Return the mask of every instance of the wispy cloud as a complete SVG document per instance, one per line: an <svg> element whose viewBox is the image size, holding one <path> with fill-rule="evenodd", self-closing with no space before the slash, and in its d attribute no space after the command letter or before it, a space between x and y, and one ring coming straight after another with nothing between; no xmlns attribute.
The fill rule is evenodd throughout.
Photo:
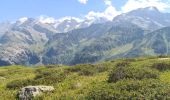
<svg viewBox="0 0 170 100"><path fill-rule="evenodd" d="M83 4L87 4L88 0L78 0L79 2Z"/></svg>
<svg viewBox="0 0 170 100"><path fill-rule="evenodd" d="M117 10L112 4L112 0L103 0L103 2L106 6L106 9L105 10L100 12L94 11L92 10L87 13L87 15L85 15L85 18L91 20L95 20L100 18L104 18L111 21L114 17L123 13L125 13L139 8L143 8L151 6L157 7L160 11L164 11L169 8L170 8L170 0L166 2L164 2L161 0L127 0L127 1L121 8L121 10ZM40 18L40 22L41 21L45 23L53 23L57 21L54 18L41 16ZM83 4L87 4L88 0L78 0L79 2Z"/></svg>
<svg viewBox="0 0 170 100"><path fill-rule="evenodd" d="M104 2L107 7L103 12L98 12L90 11L85 17L88 19L104 18L111 21L114 17L120 14L120 12L116 10L116 8L112 5L112 1L110 0L104 0Z"/></svg>
<svg viewBox="0 0 170 100"><path fill-rule="evenodd" d="M102 18L100 17L105 18L107 18L105 19L111 20L116 16L122 13L126 13L133 10L140 8L143 8L151 6L157 7L160 11L164 11L169 8L170 8L170 0L166 2L164 2L161 0L127 0L127 2L120 8L122 9L118 11L112 4L112 0L103 0L105 4L108 7L102 12L98 12L90 11L85 17L89 19Z"/></svg>
<svg viewBox="0 0 170 100"><path fill-rule="evenodd" d="M164 2L161 0L128 0L124 6L122 6L122 12L126 13L127 12L131 11L138 8L143 8L151 6L157 7L160 11L164 11L168 8L170 8L170 6L169 2Z"/></svg>

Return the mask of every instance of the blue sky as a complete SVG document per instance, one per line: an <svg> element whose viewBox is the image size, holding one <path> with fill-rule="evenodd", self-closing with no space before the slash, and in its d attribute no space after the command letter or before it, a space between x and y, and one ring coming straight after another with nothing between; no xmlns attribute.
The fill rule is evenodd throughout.
<svg viewBox="0 0 170 100"><path fill-rule="evenodd" d="M149 6L156 6L162 11L170 12L169 11L170 6L168 2L170 1L170 0L1 0L0 3L0 21L8 21L6 20L13 21L19 19L17 18L26 17L34 17L34 18L39 16L44 15L56 18L60 18L66 16L72 16L82 18L88 17L89 18L101 16L106 16L107 18L111 18L112 15L113 17L121 13L127 12L137 8L140 7L144 7L149 3L148 7Z"/></svg>

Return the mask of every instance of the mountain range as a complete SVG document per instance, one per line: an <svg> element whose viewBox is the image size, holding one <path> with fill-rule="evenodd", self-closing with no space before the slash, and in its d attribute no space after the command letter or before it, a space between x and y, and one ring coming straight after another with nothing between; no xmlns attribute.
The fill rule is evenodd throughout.
<svg viewBox="0 0 170 100"><path fill-rule="evenodd" d="M57 20L52 20L50 23L48 19L21 18L17 21L13 23L8 22L0 24L0 66L15 64L20 65L30 65L53 64L62 64L71 65L83 63L93 63L117 58L147 56L166 55L170 55L170 13L163 13L159 11L156 7L147 7L134 10L130 12L122 14L117 16L111 21L101 18L94 20L80 20L73 17L69 17Z"/></svg>

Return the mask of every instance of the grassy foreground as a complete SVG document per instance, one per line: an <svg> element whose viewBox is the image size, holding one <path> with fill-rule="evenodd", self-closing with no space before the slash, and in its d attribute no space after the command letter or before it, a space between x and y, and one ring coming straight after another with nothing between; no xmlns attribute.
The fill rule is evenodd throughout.
<svg viewBox="0 0 170 100"><path fill-rule="evenodd" d="M116 60L95 64L88 64L72 66L66 66L52 65L35 67L13 66L4 67L0 67L0 100L13 100L17 99L17 94L18 90L25 86L32 85L43 85L54 86L55 91L50 93L46 93L33 99L38 100L112 100L116 99L120 100L143 99L156 99L161 100L166 99L170 99L170 58L152 57L149 58L144 58L122 59Z"/></svg>

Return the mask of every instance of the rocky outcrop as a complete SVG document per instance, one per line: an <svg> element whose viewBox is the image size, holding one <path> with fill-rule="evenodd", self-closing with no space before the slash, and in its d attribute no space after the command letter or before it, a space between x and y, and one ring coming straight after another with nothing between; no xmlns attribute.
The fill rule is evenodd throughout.
<svg viewBox="0 0 170 100"><path fill-rule="evenodd" d="M0 76L0 80L5 80L7 78Z"/></svg>
<svg viewBox="0 0 170 100"><path fill-rule="evenodd" d="M21 100L32 100L32 98L35 98L33 97L38 96L45 92L50 92L54 91L54 87L52 86L28 86L23 88L19 91L18 95L18 99Z"/></svg>
<svg viewBox="0 0 170 100"><path fill-rule="evenodd" d="M30 50L29 51L29 47L21 44L22 45L11 44L10 45L2 46L4 47L0 48L0 66L16 65L14 64L19 65L28 65L37 64L40 60L39 55L34 52Z"/></svg>

